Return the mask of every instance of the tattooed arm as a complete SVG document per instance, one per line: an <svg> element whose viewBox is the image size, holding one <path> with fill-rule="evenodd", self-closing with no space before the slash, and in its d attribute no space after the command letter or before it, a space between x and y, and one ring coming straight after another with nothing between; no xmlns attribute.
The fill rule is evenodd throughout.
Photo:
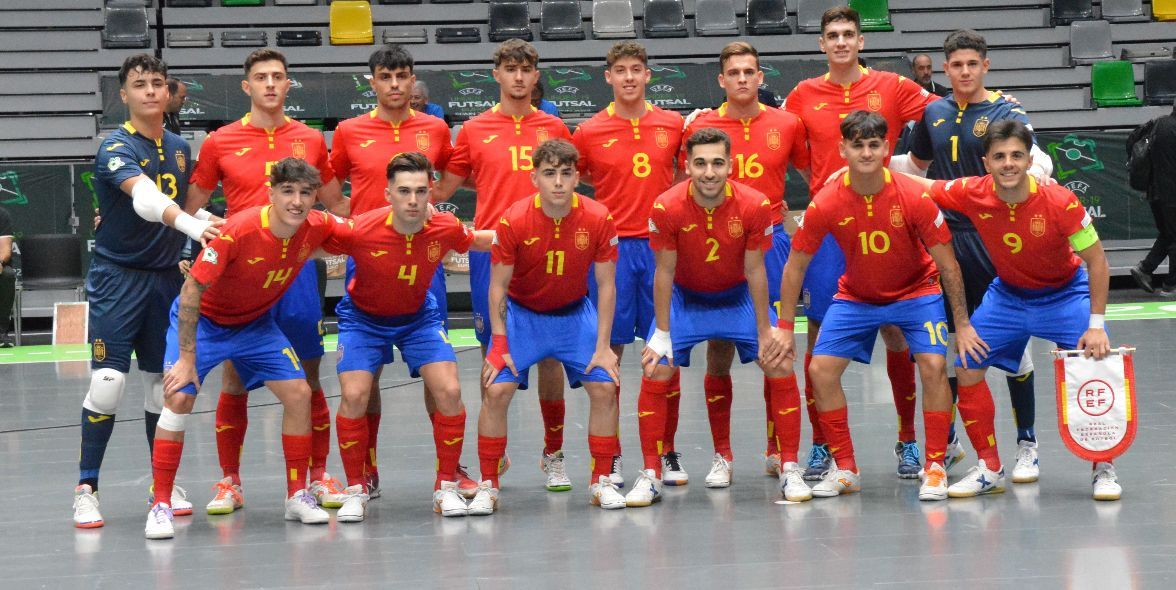
<svg viewBox="0 0 1176 590"><path fill-rule="evenodd" d="M198 389L200 385L196 370L196 339L197 325L200 315L201 298L206 287L190 276L185 281L181 290L178 309L178 337L180 352L178 361L166 372L164 380L165 393L171 395L190 383L194 383Z"/></svg>

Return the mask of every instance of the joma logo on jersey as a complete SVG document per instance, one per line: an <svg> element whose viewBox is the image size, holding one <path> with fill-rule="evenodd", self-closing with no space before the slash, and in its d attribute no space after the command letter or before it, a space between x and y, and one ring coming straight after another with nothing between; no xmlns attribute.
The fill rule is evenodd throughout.
<svg viewBox="0 0 1176 590"><path fill-rule="evenodd" d="M821 102L816 105L814 105L813 109L818 111L824 108L829 103L825 102Z"/></svg>
<svg viewBox="0 0 1176 590"><path fill-rule="evenodd" d="M539 237L533 237L527 239L523 241L524 245L529 246L535 244L539 239Z"/></svg>
<svg viewBox="0 0 1176 590"><path fill-rule="evenodd" d="M932 124L933 127L937 127L941 124L945 122L945 119L941 118L940 118L935 121Z"/></svg>
<svg viewBox="0 0 1176 590"><path fill-rule="evenodd" d="M250 147L246 147L234 152L234 155L239 156L243 156L253 148Z"/></svg>
<svg viewBox="0 0 1176 590"><path fill-rule="evenodd" d="M264 257L258 257L252 258L247 260L248 264L253 265L264 260Z"/></svg>
<svg viewBox="0 0 1176 590"><path fill-rule="evenodd" d="M493 134L495 135L491 135L481 141L483 142L481 143L488 144L495 140L498 136L497 134Z"/></svg>
<svg viewBox="0 0 1176 590"><path fill-rule="evenodd" d="M431 142L427 131L418 131L415 136L415 141L417 149L422 152L429 150Z"/></svg>
<svg viewBox="0 0 1176 590"><path fill-rule="evenodd" d="M377 258L386 254L387 254L387 251L383 250L378 250L376 251L370 251L369 253L373 258Z"/></svg>
<svg viewBox="0 0 1176 590"><path fill-rule="evenodd" d="M602 147L607 148L611 147L614 143L615 144L618 140L614 138L602 144Z"/></svg>
<svg viewBox="0 0 1176 590"><path fill-rule="evenodd" d="M1046 228L1046 220L1040 213L1030 219L1030 232L1033 236L1041 238L1045 234Z"/></svg>
<svg viewBox="0 0 1176 590"><path fill-rule="evenodd" d="M575 233L575 245L578 250L588 250L590 239L589 232L585 229L578 229Z"/></svg>
<svg viewBox="0 0 1176 590"><path fill-rule="evenodd" d="M369 139L359 144L360 149L361 148L365 148L374 143L376 141L373 139Z"/></svg>
<svg viewBox="0 0 1176 590"><path fill-rule="evenodd" d="M781 132L777 129L773 128L768 130L766 137L767 146L771 150L775 151L781 149Z"/></svg>
<svg viewBox="0 0 1176 590"><path fill-rule="evenodd" d="M439 241L433 241L428 245L427 252L427 257L430 262L436 262L440 259L441 255L441 246Z"/></svg>
<svg viewBox="0 0 1176 590"><path fill-rule="evenodd" d="M849 216L851 217L847 217L840 221L838 223L839 226L845 226L849 224L854 218L855 217Z"/></svg>

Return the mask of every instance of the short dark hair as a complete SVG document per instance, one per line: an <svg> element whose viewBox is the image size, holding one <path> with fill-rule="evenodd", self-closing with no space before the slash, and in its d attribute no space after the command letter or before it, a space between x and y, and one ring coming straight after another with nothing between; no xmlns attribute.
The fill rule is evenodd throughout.
<svg viewBox="0 0 1176 590"><path fill-rule="evenodd" d="M168 77L166 81L169 92L170 95L174 96L178 92L180 84L184 83L177 78L173 77Z"/></svg>
<svg viewBox="0 0 1176 590"><path fill-rule="evenodd" d="M1003 119L990 124L982 141L982 148L986 154L994 143L1010 139L1018 139L1023 143L1027 151L1033 147L1033 135L1031 130L1022 122L1010 119Z"/></svg>
<svg viewBox="0 0 1176 590"><path fill-rule="evenodd" d="M398 69L405 68L412 74L414 67L414 58L408 51L398 44L387 44L372 53L369 57L368 64L371 74L375 74L377 67L382 67L390 71L394 71Z"/></svg>
<svg viewBox="0 0 1176 590"><path fill-rule="evenodd" d="M271 186L275 187L283 183L306 183L313 189L317 189L322 186L321 178L318 170L313 166L304 160L291 157L287 157L279 161L271 168L270 179Z"/></svg>
<svg viewBox="0 0 1176 590"><path fill-rule="evenodd" d="M731 151L731 141L729 136L724 131L710 127L697 130L687 138L685 145L687 157L691 155L694 147L699 145L722 144L724 148L725 153L729 155Z"/></svg>
<svg viewBox="0 0 1176 590"><path fill-rule="evenodd" d="M386 167L386 176L388 180L392 180L396 174L403 172L410 173L419 172L423 172L431 178L433 170L432 166L426 156L418 152L403 152L393 157Z"/></svg>
<svg viewBox="0 0 1176 590"><path fill-rule="evenodd" d="M540 144L534 151L532 155L533 163L536 170L544 163L556 166L569 166L576 167L579 159L579 152L571 142L563 139L551 139Z"/></svg>
<svg viewBox="0 0 1176 590"><path fill-rule="evenodd" d="M985 38L974 30L967 29L955 30L947 36L944 43L944 52L945 58L950 59L952 53L961 50L965 50L969 49L977 51L977 52L983 60L987 55L987 46Z"/></svg>
<svg viewBox="0 0 1176 590"><path fill-rule="evenodd" d="M606 66L611 67L617 61L623 58L630 57L639 59L643 64L648 65L648 56L646 48L638 42L630 40L616 42L610 49L606 55Z"/></svg>
<svg viewBox="0 0 1176 590"><path fill-rule="evenodd" d="M844 21L852 23L857 31L861 33L861 23L860 14L854 9L847 6L841 6L827 9L822 15L820 28L823 35L827 25L833 22L840 21Z"/></svg>
<svg viewBox="0 0 1176 590"><path fill-rule="evenodd" d="M851 141L878 138L886 138L888 127L886 119L879 114L866 111L859 110L852 112L845 117L840 124L842 139Z"/></svg>
<svg viewBox="0 0 1176 590"><path fill-rule="evenodd" d="M757 69L759 66L759 56L758 52L754 46L748 42L740 40L731 42L724 46L720 53L719 59L720 71L721 72L730 58L741 55L750 55L755 59Z"/></svg>
<svg viewBox="0 0 1176 590"><path fill-rule="evenodd" d="M140 68L145 73L157 73L162 74L166 79L167 75L167 64L163 61L149 54L136 54L126 58L120 68L118 75L120 86L125 85L130 72Z"/></svg>
<svg viewBox="0 0 1176 590"><path fill-rule="evenodd" d="M261 48L250 53L247 57L244 63L244 72L247 77L253 66L259 62L272 61L277 61L281 62L283 66L283 70L288 71L288 63L284 54L279 51L268 48Z"/></svg>
<svg viewBox="0 0 1176 590"><path fill-rule="evenodd" d="M539 61L539 54L532 44L522 39L514 38L503 42L497 47L493 54L493 59L494 67L497 68L507 62L515 62L533 66L537 66Z"/></svg>

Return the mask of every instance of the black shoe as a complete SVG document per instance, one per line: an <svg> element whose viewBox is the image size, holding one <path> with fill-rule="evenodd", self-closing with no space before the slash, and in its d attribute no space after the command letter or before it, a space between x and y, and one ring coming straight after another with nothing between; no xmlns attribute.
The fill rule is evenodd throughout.
<svg viewBox="0 0 1176 590"><path fill-rule="evenodd" d="M1148 293L1154 293L1155 291L1150 274L1145 272L1138 263L1130 269L1130 275L1139 288Z"/></svg>
<svg viewBox="0 0 1176 590"><path fill-rule="evenodd" d="M12 338L9 334L5 333L0 336L0 349L8 348L12 348L15 346L14 342Z"/></svg>
<svg viewBox="0 0 1176 590"><path fill-rule="evenodd" d="M1170 286L1162 285L1160 289L1159 294L1162 298L1169 299L1176 299L1176 285Z"/></svg>

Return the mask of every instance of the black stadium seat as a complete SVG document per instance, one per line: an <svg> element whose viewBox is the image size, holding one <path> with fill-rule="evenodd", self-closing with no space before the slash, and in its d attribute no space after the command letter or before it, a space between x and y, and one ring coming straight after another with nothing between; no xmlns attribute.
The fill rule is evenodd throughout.
<svg viewBox="0 0 1176 590"><path fill-rule="evenodd" d="M438 27L435 32L436 39L438 43L481 43L480 29L477 27Z"/></svg>
<svg viewBox="0 0 1176 590"><path fill-rule="evenodd" d="M212 0L167 0L167 6L172 7L212 7Z"/></svg>
<svg viewBox="0 0 1176 590"><path fill-rule="evenodd" d="M146 8L142 2L115 1L106 5L104 13L104 28L101 35L103 48L146 48L150 46L148 17Z"/></svg>
<svg viewBox="0 0 1176 590"><path fill-rule="evenodd" d="M277 46L322 46L322 36L321 31L313 30L279 30L276 35L276 42Z"/></svg>
<svg viewBox="0 0 1176 590"><path fill-rule="evenodd" d="M237 31L222 31L220 40L222 47L264 47L267 43L267 35L266 31L258 30L239 30Z"/></svg>
<svg viewBox="0 0 1176 590"><path fill-rule="evenodd" d="M579 0L543 0L541 6L541 38L545 40L581 40L585 38Z"/></svg>
<svg viewBox="0 0 1176 590"><path fill-rule="evenodd" d="M790 34L792 32L787 17L787 8L784 0L748 0L746 7L746 16L747 32L752 35Z"/></svg>
<svg viewBox="0 0 1176 590"><path fill-rule="evenodd" d="M685 12L682 0L647 0L644 5L643 28L646 37L652 38L671 37L686 37L688 34L685 21Z"/></svg>
<svg viewBox="0 0 1176 590"><path fill-rule="evenodd" d="M1067 25L1076 20L1086 20L1093 19L1093 8L1091 0L1053 0L1051 8L1051 22L1053 26Z"/></svg>
<svg viewBox="0 0 1176 590"><path fill-rule="evenodd" d="M529 3L525 0L492 0L489 5L489 39L493 42L500 42L508 39L517 38L530 41L534 38L529 25Z"/></svg>
<svg viewBox="0 0 1176 590"><path fill-rule="evenodd" d="M1172 105L1176 96L1176 59L1149 62L1145 64L1144 99L1147 104L1156 105Z"/></svg>
<svg viewBox="0 0 1176 590"><path fill-rule="evenodd" d="M425 27L390 27L384 29L382 33L382 42L386 44L398 43L401 44L418 44L427 43L427 33Z"/></svg>

